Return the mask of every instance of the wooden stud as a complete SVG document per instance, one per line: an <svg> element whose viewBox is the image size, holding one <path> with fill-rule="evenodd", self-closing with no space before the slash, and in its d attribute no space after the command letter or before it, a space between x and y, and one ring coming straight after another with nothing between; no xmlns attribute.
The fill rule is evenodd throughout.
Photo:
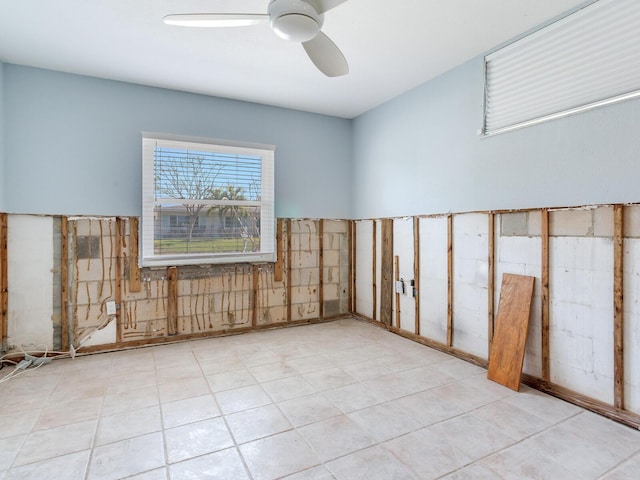
<svg viewBox="0 0 640 480"><path fill-rule="evenodd" d="M0 215L0 351L4 351L8 348L6 344L8 335L8 251L7 247L8 237L8 216L5 212Z"/></svg>
<svg viewBox="0 0 640 480"><path fill-rule="evenodd" d="M488 299L488 351L490 355L494 333L495 323L494 305L495 285L495 215L489 212L488 217Z"/></svg>
<svg viewBox="0 0 640 480"><path fill-rule="evenodd" d="M388 326L392 326L393 296L393 219L381 219L382 250L381 255L381 285L380 308L380 319L383 324Z"/></svg>
<svg viewBox="0 0 640 480"><path fill-rule="evenodd" d="M116 253L115 276L115 290L114 294L116 305L116 337L118 342L122 342L122 313L124 310L122 303L122 254L124 239L124 234L123 219L120 217L116 217L115 228Z"/></svg>
<svg viewBox="0 0 640 480"><path fill-rule="evenodd" d="M356 293L357 295L356 286L356 244L356 222L352 219L349 223L349 235L348 239L349 247L349 288L349 313L356 313Z"/></svg>
<svg viewBox="0 0 640 480"><path fill-rule="evenodd" d="M177 267L167 267L167 274L168 287L167 296L167 329L168 335L177 335L178 317L178 271Z"/></svg>
<svg viewBox="0 0 640 480"><path fill-rule="evenodd" d="M623 205L618 204L613 206L614 224L614 281L613 290L614 296L613 300L614 304L614 406L619 409L624 409L625 400L624 383L625 385L624 370L624 319L623 296L623 282L624 272L623 268L624 252L623 223Z"/></svg>
<svg viewBox="0 0 640 480"><path fill-rule="evenodd" d="M138 217L130 217L129 222L129 292L141 292L141 275L139 263L139 221Z"/></svg>
<svg viewBox="0 0 640 480"><path fill-rule="evenodd" d="M258 296L259 288L259 273L260 271L258 265L254 264L252 266L252 325L253 327L257 326L258 307L258 303L259 295Z"/></svg>
<svg viewBox="0 0 640 480"><path fill-rule="evenodd" d="M323 236L324 228L324 220L320 218L317 222L317 232L319 245L318 250L319 276L319 290L318 294L319 300L319 318L324 318L324 240Z"/></svg>
<svg viewBox="0 0 640 480"><path fill-rule="evenodd" d="M414 298L415 304L415 334L420 336L420 221L419 217L413 217L413 224L414 246L414 292L411 292L411 296L415 294Z"/></svg>
<svg viewBox="0 0 640 480"><path fill-rule="evenodd" d="M292 223L291 219L286 219L286 230L287 240L286 238L287 250L286 255L287 259L286 263L287 283L286 287L287 291L287 302L286 306L287 310L287 321L290 322L292 321L292 307L291 303L292 299L292 248L291 250L292 242L291 231L292 227Z"/></svg>
<svg viewBox="0 0 640 480"><path fill-rule="evenodd" d="M283 253L283 225L284 219L278 218L276 226L276 262L274 266L274 282L283 282L283 266L284 262Z"/></svg>
<svg viewBox="0 0 640 480"><path fill-rule="evenodd" d="M68 238L68 218L65 216L61 216L61 246L60 275L61 297L61 349L65 352L69 350L69 338L68 315L68 263L69 259Z"/></svg>
<svg viewBox="0 0 640 480"><path fill-rule="evenodd" d="M401 324L400 298L400 294L396 286L395 293L395 327L399 329ZM399 266L399 256L394 256L394 265L395 277L394 275L395 282L394 287L400 279Z"/></svg>
<svg viewBox="0 0 640 480"><path fill-rule="evenodd" d="M373 306L372 317L375 322L377 318L377 220L372 220L372 229L373 233L372 238L372 246L373 244L372 253L372 290Z"/></svg>
<svg viewBox="0 0 640 480"><path fill-rule="evenodd" d="M447 333L446 338L447 346L452 347L453 343L453 215L447 215L447 246L448 294L447 321Z"/></svg>
<svg viewBox="0 0 640 480"><path fill-rule="evenodd" d="M541 336L542 380L546 382L550 382L550 304L549 281L549 209L541 209L541 240L542 244L541 249L541 292L542 296L541 327Z"/></svg>

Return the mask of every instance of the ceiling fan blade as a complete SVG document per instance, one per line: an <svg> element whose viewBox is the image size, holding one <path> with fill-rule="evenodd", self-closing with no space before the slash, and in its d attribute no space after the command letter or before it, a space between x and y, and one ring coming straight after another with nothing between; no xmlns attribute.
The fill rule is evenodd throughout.
<svg viewBox="0 0 640 480"><path fill-rule="evenodd" d="M334 8L346 2L348 0L308 0L308 3L312 4L318 13L322 14L329 10Z"/></svg>
<svg viewBox="0 0 640 480"><path fill-rule="evenodd" d="M216 14L198 13L200 14L176 14L166 15L163 20L165 24L170 25L192 27L229 27L248 26L263 23L267 23L269 19L269 15L265 14Z"/></svg>
<svg viewBox="0 0 640 480"><path fill-rule="evenodd" d="M335 77L344 75L349 72L349 66L344 56L338 47L324 33L320 32L316 37L311 40L302 43L305 50L311 60L318 69L328 77Z"/></svg>

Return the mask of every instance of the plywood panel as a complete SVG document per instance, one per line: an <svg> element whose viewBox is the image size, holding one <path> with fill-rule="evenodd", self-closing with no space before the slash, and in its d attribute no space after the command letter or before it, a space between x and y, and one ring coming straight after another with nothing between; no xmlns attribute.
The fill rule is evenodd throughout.
<svg viewBox="0 0 640 480"><path fill-rule="evenodd" d="M534 277L506 274L503 277L500 299L491 349L488 372L488 378L509 388L518 391L522 374L527 331L533 294Z"/></svg>
<svg viewBox="0 0 640 480"><path fill-rule="evenodd" d="M381 288L380 311L380 319L383 324L390 326L392 325L393 293L393 219L382 219L382 233L381 272Z"/></svg>

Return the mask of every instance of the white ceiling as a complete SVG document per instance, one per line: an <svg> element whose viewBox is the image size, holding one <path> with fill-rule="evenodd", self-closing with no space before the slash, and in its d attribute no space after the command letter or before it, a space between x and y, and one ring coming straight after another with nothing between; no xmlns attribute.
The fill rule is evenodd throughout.
<svg viewBox="0 0 640 480"><path fill-rule="evenodd" d="M328 78L315 69L300 45L280 39L265 25L231 29L212 29L169 27L161 19L168 13L207 12L266 13L267 0L0 0L0 61L135 83L256 102L348 118L352 118L468 60L585 2L580 0L350 0L326 13L323 30L342 50L350 65L350 73L344 77Z"/></svg>

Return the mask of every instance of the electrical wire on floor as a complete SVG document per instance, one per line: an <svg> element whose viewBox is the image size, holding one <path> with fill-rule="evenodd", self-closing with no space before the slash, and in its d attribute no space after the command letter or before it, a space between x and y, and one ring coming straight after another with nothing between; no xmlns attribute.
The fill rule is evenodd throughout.
<svg viewBox="0 0 640 480"><path fill-rule="evenodd" d="M71 344L69 352L54 351L50 351L47 345L43 344L36 345L36 347L43 346L45 350L34 350L27 352L20 347L18 347L22 353L13 352L0 357L0 371L7 364L13 365L14 370L1 379L0 377L0 387L12 379L24 374L28 369L32 371L39 368L43 365L50 363L54 359L75 358L77 352L83 345L93 334L107 326L116 316L108 315L103 320L101 324L88 330L76 340L77 347ZM23 359L19 362L15 362L7 357L23 356ZM46 356L50 354L55 354L56 357ZM41 354L40 357L35 355Z"/></svg>
<svg viewBox="0 0 640 480"><path fill-rule="evenodd" d="M46 348L42 351L33 351L30 353L44 353L41 357L34 356L20 348L21 351L24 356L23 360L17 363L6 358L9 354L0 357L0 361L3 365L5 362L14 364L14 370L4 377L0 379L0 386L17 377L25 373L29 367L33 366L31 371L35 370L48 363L52 360L52 357L47 357L48 354L54 352L49 352L47 345L41 344Z"/></svg>

